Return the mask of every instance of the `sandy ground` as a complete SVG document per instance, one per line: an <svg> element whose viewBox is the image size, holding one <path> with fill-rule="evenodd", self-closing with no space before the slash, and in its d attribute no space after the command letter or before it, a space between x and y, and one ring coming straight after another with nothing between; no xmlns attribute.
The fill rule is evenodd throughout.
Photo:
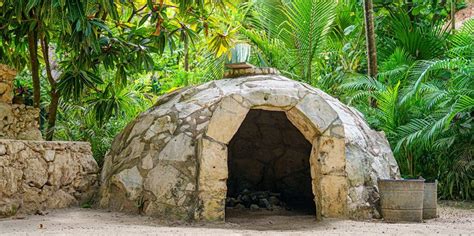
<svg viewBox="0 0 474 236"><path fill-rule="evenodd" d="M7 235L136 235L313 235L317 234L332 235L378 235L382 234L395 235L433 235L437 234L442 235L474 235L474 203L443 202L439 209L440 218L426 221L422 223L409 223L389 224L378 220L362 222L347 220L326 219L317 223L311 215L299 215L287 212L279 215L270 215L262 211L248 214L235 214L227 219L227 223L211 224L189 224L181 222L164 222L150 217L131 215L94 209L88 209L74 208L50 211L47 215L42 216L38 215L5 219L0 220L0 235Z"/></svg>

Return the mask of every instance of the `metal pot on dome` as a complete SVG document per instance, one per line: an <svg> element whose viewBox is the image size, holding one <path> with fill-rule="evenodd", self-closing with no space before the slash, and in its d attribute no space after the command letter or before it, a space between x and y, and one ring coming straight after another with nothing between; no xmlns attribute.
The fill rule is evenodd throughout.
<svg viewBox="0 0 474 236"><path fill-rule="evenodd" d="M259 68L249 63L250 58L251 54L251 45L244 43L239 43L234 46L231 50L231 57L227 61L225 65L226 69L224 76L224 78L231 78L243 76L259 75L272 74L280 74L278 70L274 68Z"/></svg>

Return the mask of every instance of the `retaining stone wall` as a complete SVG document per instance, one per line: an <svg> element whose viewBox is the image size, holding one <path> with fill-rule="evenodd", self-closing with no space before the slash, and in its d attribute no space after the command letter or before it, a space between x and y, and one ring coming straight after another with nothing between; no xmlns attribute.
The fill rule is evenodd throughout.
<svg viewBox="0 0 474 236"><path fill-rule="evenodd" d="M28 141L0 139L0 217L5 217L21 213L34 213L39 210L68 207L89 202L95 194L98 187L98 176L99 168L92 155L90 144L83 142L60 142Z"/></svg>

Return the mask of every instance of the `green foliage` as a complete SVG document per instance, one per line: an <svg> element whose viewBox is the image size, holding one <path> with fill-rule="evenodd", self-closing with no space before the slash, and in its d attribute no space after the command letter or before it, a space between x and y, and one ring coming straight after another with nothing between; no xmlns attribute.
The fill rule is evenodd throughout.
<svg viewBox="0 0 474 236"><path fill-rule="evenodd" d="M386 40L384 40L382 50L382 56L388 52L393 52L394 49L399 48L403 49L406 52L412 57L420 60L440 57L445 52L448 34L445 27L438 25L417 24L411 21L407 13L402 11L385 18L386 22L382 22L382 26L387 26L383 33Z"/></svg>
<svg viewBox="0 0 474 236"><path fill-rule="evenodd" d="M450 40L446 39L446 45L451 45L440 55L434 56L429 60L416 60L414 55L406 53L404 49L397 49L381 63L381 72L376 80L361 76L353 78L339 87L348 93L349 102L357 106L364 111L369 111L373 118L372 125L382 130L387 134L402 172L404 176L422 176L428 179L438 179L441 198L451 198L470 199L474 197L472 182L474 175L474 161L472 157L474 144L474 133L472 128L474 107L474 64L471 53L462 47L471 45L471 41L461 39L474 36L474 30L470 29L472 21L467 23L465 27L455 34L450 36ZM367 103L369 97L375 98L378 106L375 110L369 107Z"/></svg>
<svg viewBox="0 0 474 236"><path fill-rule="evenodd" d="M81 206L81 208L87 209L92 208L92 204L87 202L85 204L84 202Z"/></svg>

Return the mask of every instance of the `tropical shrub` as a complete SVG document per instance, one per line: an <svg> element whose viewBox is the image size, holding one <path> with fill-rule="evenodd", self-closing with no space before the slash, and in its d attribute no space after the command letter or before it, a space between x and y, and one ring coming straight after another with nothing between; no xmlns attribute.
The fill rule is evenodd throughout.
<svg viewBox="0 0 474 236"><path fill-rule="evenodd" d="M416 60L413 54L407 53L403 49L397 48L382 64L383 70L376 79L363 76L356 76L339 87L347 92L348 101L366 111L371 109L367 103L368 96L374 98L377 102L377 108L370 111L372 125L384 131L388 136L403 175L407 177L413 177L422 176L427 179L439 179L440 198L449 198L472 199L474 195L474 160L472 156L474 149L473 115L474 109L474 66L472 50L474 35L473 27L474 21L470 20L461 30L446 39L447 50L439 58L428 60Z"/></svg>

